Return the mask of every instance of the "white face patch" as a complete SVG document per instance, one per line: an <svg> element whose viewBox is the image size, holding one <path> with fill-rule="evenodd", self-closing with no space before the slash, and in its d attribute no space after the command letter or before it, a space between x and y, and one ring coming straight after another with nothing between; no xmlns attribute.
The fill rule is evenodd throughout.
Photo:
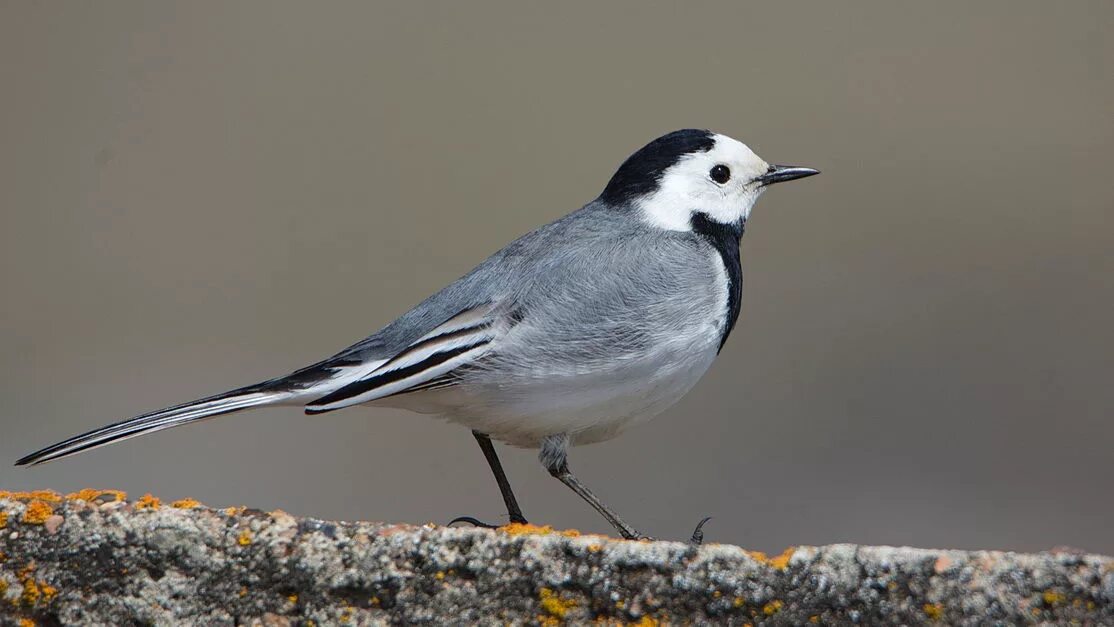
<svg viewBox="0 0 1114 627"><path fill-rule="evenodd" d="M754 204L763 191L763 187L754 180L767 172L769 165L741 142L721 134L716 134L713 149L687 155L666 170L656 191L638 200L637 204L648 222L660 228L682 231L691 230L691 217L694 212L705 212L713 221L728 224L747 218ZM723 184L717 183L709 173L718 165L727 166L731 177Z"/></svg>

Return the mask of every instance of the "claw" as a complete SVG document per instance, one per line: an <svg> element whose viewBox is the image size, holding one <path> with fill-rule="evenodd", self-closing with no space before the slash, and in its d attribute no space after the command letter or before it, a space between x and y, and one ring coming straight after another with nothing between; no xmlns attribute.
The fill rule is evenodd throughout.
<svg viewBox="0 0 1114 627"><path fill-rule="evenodd" d="M505 525L492 524L481 521L476 518L469 516L460 516L450 521L446 526L452 526L458 523L466 523L478 528L496 529ZM529 524L522 516L511 517L510 523L524 524Z"/></svg>
<svg viewBox="0 0 1114 627"><path fill-rule="evenodd" d="M500 526L484 522L470 516L460 516L450 521L446 526L450 527L458 523L466 523L478 528L495 529Z"/></svg>
<svg viewBox="0 0 1114 627"><path fill-rule="evenodd" d="M692 534L690 541L691 544L698 546L703 543L704 537L703 526L713 518L709 516L702 519L697 525Z"/></svg>

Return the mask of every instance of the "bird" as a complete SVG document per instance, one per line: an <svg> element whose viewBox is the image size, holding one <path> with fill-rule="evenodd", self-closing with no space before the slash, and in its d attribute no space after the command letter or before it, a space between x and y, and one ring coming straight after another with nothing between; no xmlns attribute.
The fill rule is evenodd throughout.
<svg viewBox="0 0 1114 627"><path fill-rule="evenodd" d="M569 468L568 448L609 440L671 407L698 382L722 350L739 316L742 292L740 242L754 204L770 185L820 174L815 168L767 163L742 142L722 134L695 128L674 131L654 139L624 160L598 196L584 206L511 242L467 273L376 332L328 358L279 377L141 415L66 439L17 460L17 467L42 464L127 439L236 412L270 406L300 406L311 416L357 406L392 407L441 417L470 429L494 475L511 523L527 523L492 442L537 450L541 466L604 517L624 539L648 538L601 501ZM469 516L455 520L494 527Z"/></svg>

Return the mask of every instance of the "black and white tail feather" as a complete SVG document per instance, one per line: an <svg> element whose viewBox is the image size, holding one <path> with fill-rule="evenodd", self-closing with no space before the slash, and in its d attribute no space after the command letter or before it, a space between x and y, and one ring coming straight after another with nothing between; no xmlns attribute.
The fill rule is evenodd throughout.
<svg viewBox="0 0 1114 627"><path fill-rule="evenodd" d="M305 405L306 414L319 414L403 393L439 389L455 385L454 370L485 353L496 338L498 325L491 304L467 309L448 319L392 356L372 360L360 354L366 345L375 343L375 335L328 359L285 376L138 416L73 437L26 456L16 462L17 466L38 465L138 436L253 408L281 405Z"/></svg>

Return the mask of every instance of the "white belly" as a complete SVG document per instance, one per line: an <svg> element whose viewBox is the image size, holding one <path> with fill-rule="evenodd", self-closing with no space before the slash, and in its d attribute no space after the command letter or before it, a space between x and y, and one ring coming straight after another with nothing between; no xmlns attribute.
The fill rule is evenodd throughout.
<svg viewBox="0 0 1114 627"><path fill-rule="evenodd" d="M685 335L658 347L651 353L614 365L606 371L557 376L551 373L534 379L517 378L512 381L475 381L449 388L385 398L375 404L405 408L422 413L440 414L447 419L488 434L493 438L515 446L538 447L543 437L568 432L573 445L597 442L616 436L627 427L649 419L671 406L690 390L710 366L717 353L718 337L703 331L698 335Z"/></svg>

